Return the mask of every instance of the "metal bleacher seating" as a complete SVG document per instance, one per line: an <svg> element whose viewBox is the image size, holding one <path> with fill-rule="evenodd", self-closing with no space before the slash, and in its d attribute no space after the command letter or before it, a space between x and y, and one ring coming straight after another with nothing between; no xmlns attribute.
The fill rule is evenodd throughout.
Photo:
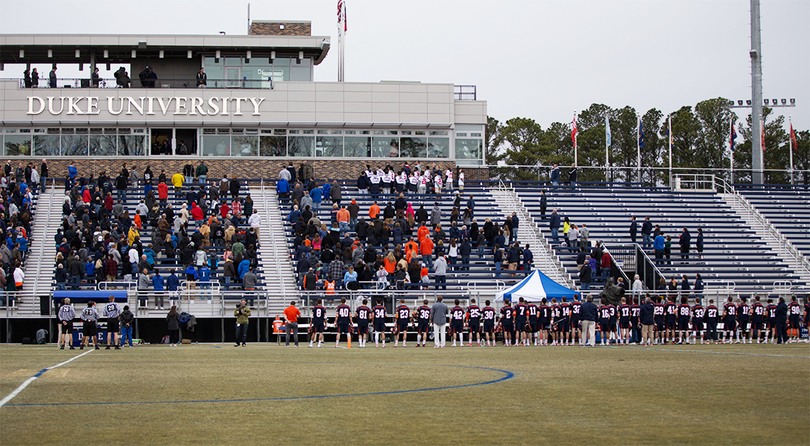
<svg viewBox="0 0 810 446"><path fill-rule="evenodd" d="M787 189L779 188L762 188L758 189L739 187L737 188L746 198L752 204L806 257L810 259L810 189L806 188Z"/></svg>
<svg viewBox="0 0 810 446"><path fill-rule="evenodd" d="M636 216L639 230L637 242L642 243L641 228L645 217L649 216L653 225L659 224L665 235L672 236L672 253L670 261L660 264L659 268L668 280L674 276L678 282L685 273L693 283L696 273L700 273L707 287L726 287L731 284L739 289L770 289L776 282L785 281L796 282L799 278L715 192L675 192L666 188L646 188L605 185L589 185L573 190L563 186L552 188L536 185L515 185L516 190L535 218L540 221L540 191L545 188L548 203L546 218L557 208L562 220L567 216L573 224L587 223L591 241L602 241L608 244L631 244L629 229L632 216ZM681 259L678 238L685 226L691 232L691 252L688 259ZM557 249L570 273L576 272L576 253ZM695 248L698 227L704 231L704 253L699 258ZM541 229L547 239L552 240L547 218L541 222Z"/></svg>

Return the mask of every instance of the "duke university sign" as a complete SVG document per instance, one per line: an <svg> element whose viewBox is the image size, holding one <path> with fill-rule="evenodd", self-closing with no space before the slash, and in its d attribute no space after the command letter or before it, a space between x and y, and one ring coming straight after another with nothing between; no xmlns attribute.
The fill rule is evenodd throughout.
<svg viewBox="0 0 810 446"><path fill-rule="evenodd" d="M137 97L106 97L106 112L115 115L155 115L166 116L170 115L241 116L248 113L254 116L260 116L259 107L266 98L217 97L211 97L206 100L200 97L157 97L153 96ZM45 97L29 96L27 115L39 115L46 112L54 116L65 115L100 115L99 97L88 96L72 97L49 96Z"/></svg>

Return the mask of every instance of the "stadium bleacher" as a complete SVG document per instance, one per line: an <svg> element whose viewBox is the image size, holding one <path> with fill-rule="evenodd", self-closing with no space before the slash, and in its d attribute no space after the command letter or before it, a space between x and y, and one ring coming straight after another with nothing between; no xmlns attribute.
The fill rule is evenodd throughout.
<svg viewBox="0 0 810 446"><path fill-rule="evenodd" d="M775 282L784 281L798 283L798 276L766 246L753 230L728 207L718 195L712 192L675 192L667 188L638 188L591 185L573 190L564 186L547 189L547 218L555 208L562 218L568 217L573 224L587 223L591 241L601 241L609 245L631 243L629 228L632 216L636 216L639 230L637 242L642 242L641 227L645 217L649 216L653 225L659 225L664 234L672 237L671 259L658 265L668 280L674 276L678 282L685 273L692 283L699 272L708 286L726 286L730 283L740 289L771 289ZM517 192L537 220L541 219L540 188L535 185L515 185ZM688 259L681 259L678 238L685 226L691 233L691 251ZM576 272L576 253L556 247L571 274ZM700 257L695 248L698 227L704 232L704 252ZM551 235L548 220L544 220L540 228L550 241ZM562 226L559 233L562 239Z"/></svg>
<svg viewBox="0 0 810 446"><path fill-rule="evenodd" d="M802 252L804 256L810 258L810 190L799 188L795 189L773 188L738 188L739 191L798 249Z"/></svg>

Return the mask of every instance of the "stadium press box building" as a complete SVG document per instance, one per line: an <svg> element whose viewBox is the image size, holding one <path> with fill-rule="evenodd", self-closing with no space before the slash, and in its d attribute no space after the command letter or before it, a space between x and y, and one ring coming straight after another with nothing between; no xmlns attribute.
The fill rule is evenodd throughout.
<svg viewBox="0 0 810 446"><path fill-rule="evenodd" d="M0 35L0 63L7 72L20 73L16 78L0 80L0 138L6 159L49 158L52 176L62 174L71 159L83 173L116 172L124 160L140 167L165 168L167 172L177 171L192 158L209 160L210 176L237 174L240 178L271 178L287 162L308 159L322 178L356 178L365 163L401 165L403 159L471 168L483 164L486 102L475 100L474 87L414 82L346 83L313 81L313 70L325 59L331 45L329 36L311 36L310 22L252 22L250 35ZM121 88L116 78L105 77L96 84L90 75L97 66L114 72L123 67L131 80L129 88ZM57 78L55 89L48 85L50 68L80 65L85 78ZM39 87L27 89L23 71L39 67ZM205 88L197 88L197 74L202 66L207 77Z"/></svg>
<svg viewBox="0 0 810 446"><path fill-rule="evenodd" d="M326 58L331 45L329 36L312 36L310 22L252 22L250 35L0 35L0 67L5 74L0 81L0 141L3 159L16 163L48 159L49 179L65 179L70 161L86 176L118 172L124 162L143 171L148 164L156 176L163 168L170 177L186 164L206 160L211 180L234 175L242 179L275 179L281 167L306 160L312 164L319 179L356 179L367 163L379 168L389 163L396 168L407 162L442 167L465 167L467 180L476 180L475 167L483 165L486 102L476 100L474 87L414 82L314 82L314 69ZM17 342L41 328L56 332L49 310L52 288L50 281L30 279L22 289L32 301L9 312L0 307L0 342ZM165 311L138 316L141 330L153 322L163 332ZM216 334L225 318L197 322ZM72 79L63 74L68 65L83 76ZM56 85L49 85L51 67L58 67ZM201 89L196 78L202 67L207 77ZM38 68L38 86L28 83L34 68ZM96 82L92 75L96 66L106 74ZM127 72L128 86L123 77L110 74Z"/></svg>

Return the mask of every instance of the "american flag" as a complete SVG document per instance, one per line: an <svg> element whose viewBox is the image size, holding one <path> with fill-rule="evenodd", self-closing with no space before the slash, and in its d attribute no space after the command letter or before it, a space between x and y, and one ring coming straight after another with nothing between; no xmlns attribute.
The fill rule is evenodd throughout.
<svg viewBox="0 0 810 446"><path fill-rule="evenodd" d="M343 23L343 31L346 32L347 30L347 24L346 5L344 0L338 0L337 7L337 18L338 24Z"/></svg>

